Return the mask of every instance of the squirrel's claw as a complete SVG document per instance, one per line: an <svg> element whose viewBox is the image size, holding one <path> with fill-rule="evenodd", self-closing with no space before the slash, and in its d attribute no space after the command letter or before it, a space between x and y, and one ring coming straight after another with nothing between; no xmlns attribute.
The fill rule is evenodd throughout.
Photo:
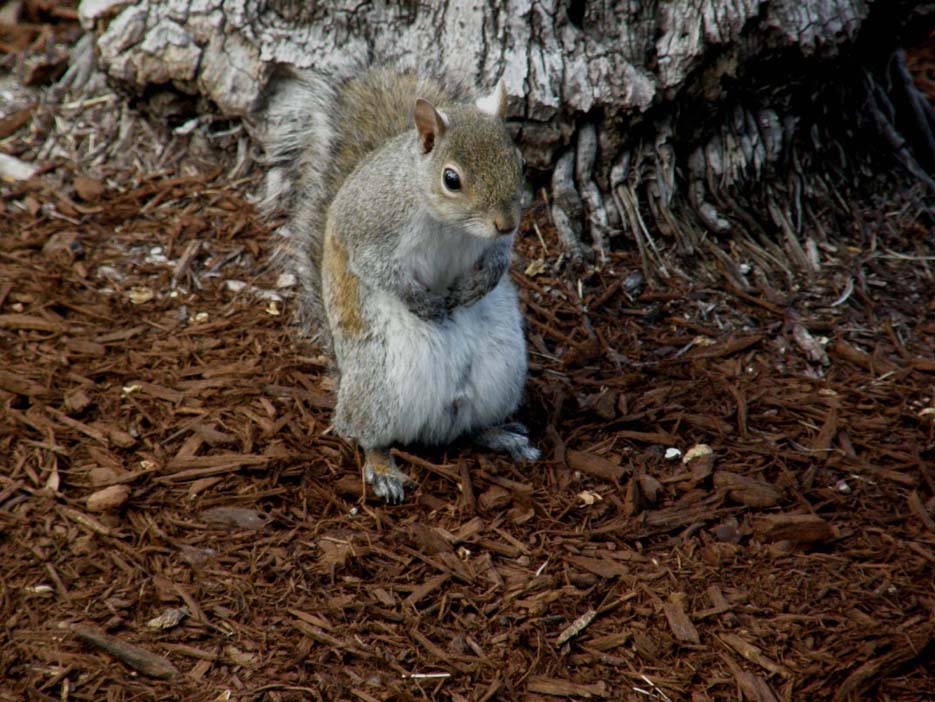
<svg viewBox="0 0 935 702"><path fill-rule="evenodd" d="M401 478L395 476L376 474L372 471L368 469L367 476L367 480L372 487L374 494L383 499L390 504L398 504L403 502L405 497L405 490L403 486L407 479L405 475L400 472Z"/></svg>
<svg viewBox="0 0 935 702"><path fill-rule="evenodd" d="M474 437L475 442L493 450L507 452L515 460L535 461L541 457L541 452L530 444L527 435L527 430L525 426L517 422L489 428L477 433Z"/></svg>
<svg viewBox="0 0 935 702"><path fill-rule="evenodd" d="M527 437L522 437L523 441L519 442L515 450L510 450L510 456L516 460L535 461L540 459L541 455L541 451L530 444L526 438Z"/></svg>
<svg viewBox="0 0 935 702"><path fill-rule="evenodd" d="M391 504L398 504L404 501L405 495L405 484L411 482L410 478L396 467L395 462L390 454L385 451L366 451L365 474L366 482L372 486L374 494Z"/></svg>

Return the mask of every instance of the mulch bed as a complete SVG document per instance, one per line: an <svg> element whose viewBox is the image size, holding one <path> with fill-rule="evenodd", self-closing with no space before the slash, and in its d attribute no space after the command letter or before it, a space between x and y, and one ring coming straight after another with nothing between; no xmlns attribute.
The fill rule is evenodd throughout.
<svg viewBox="0 0 935 702"><path fill-rule="evenodd" d="M61 162L44 175L0 189L0 699L5 700L616 700L918 700L935 697L935 353L935 311L931 235L907 220L898 242L866 231L863 239L822 245L822 272L783 291L751 276L748 291L681 277L645 282L634 253L615 254L599 271L577 276L560 262L560 247L541 209L530 214L513 274L525 300L531 365L523 419L545 459L526 466L464 444L441 450L406 447L399 460L418 485L403 505L389 507L361 493L359 453L329 432L333 387L325 358L293 336L289 288L267 264L274 239L244 196L257 182L199 172L86 174Z"/></svg>

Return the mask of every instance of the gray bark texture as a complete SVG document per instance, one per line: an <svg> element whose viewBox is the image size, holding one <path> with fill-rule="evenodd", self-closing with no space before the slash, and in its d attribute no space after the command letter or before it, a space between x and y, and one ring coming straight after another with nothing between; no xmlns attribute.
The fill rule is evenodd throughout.
<svg viewBox="0 0 935 702"><path fill-rule="evenodd" d="M820 153L846 131L842 104L863 105L869 126L888 143L901 168L926 187L934 187L893 109L892 86L898 83L916 108L922 105L899 64L899 36L920 4L903 0L618 0L610 2L548 0L387 2L268 0L85 0L79 5L83 25L94 32L98 64L113 81L141 95L160 87L208 97L222 114L260 122L268 89L280 66L310 68L341 81L368 63L390 64L484 88L503 78L510 98L509 114L534 178L549 186L552 219L572 258L602 256L620 235L636 243L647 269L668 274L660 248L675 243L683 255L708 250L740 284L736 264L741 258L774 270L815 270L815 236L805 233L809 201L821 198L828 168L807 179L808 152ZM745 250L742 256L727 256L719 242L742 229ZM911 123L926 132L915 142L932 144L928 106Z"/></svg>

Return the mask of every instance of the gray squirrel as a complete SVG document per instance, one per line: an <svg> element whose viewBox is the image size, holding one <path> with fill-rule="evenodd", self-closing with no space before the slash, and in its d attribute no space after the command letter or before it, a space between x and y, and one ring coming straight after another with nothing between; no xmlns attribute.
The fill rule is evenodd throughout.
<svg viewBox="0 0 935 702"><path fill-rule="evenodd" d="M390 447L410 443L445 445L465 434L489 449L507 451L515 460L536 460L540 453L530 445L524 425L506 422L520 403L528 367L518 297L508 271L526 189L521 156L505 128L506 93L501 81L490 96L471 101L464 90L389 68L371 68L339 86L314 73L293 74L274 87L267 107L266 146L272 168L268 171L265 210L284 209L288 215L279 258L299 282L298 308L304 327L317 329L318 341L334 356L339 376L333 428L345 439L356 441L365 452L365 476L375 494L389 502L402 501L408 477L397 468Z"/></svg>

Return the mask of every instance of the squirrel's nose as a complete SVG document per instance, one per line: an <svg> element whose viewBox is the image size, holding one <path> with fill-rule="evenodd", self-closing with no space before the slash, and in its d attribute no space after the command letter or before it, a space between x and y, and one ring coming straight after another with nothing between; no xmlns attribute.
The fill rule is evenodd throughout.
<svg viewBox="0 0 935 702"><path fill-rule="evenodd" d="M506 235L512 233L515 229L517 225L515 218L509 215L501 214L496 216L495 215L493 222L496 229L501 235Z"/></svg>

